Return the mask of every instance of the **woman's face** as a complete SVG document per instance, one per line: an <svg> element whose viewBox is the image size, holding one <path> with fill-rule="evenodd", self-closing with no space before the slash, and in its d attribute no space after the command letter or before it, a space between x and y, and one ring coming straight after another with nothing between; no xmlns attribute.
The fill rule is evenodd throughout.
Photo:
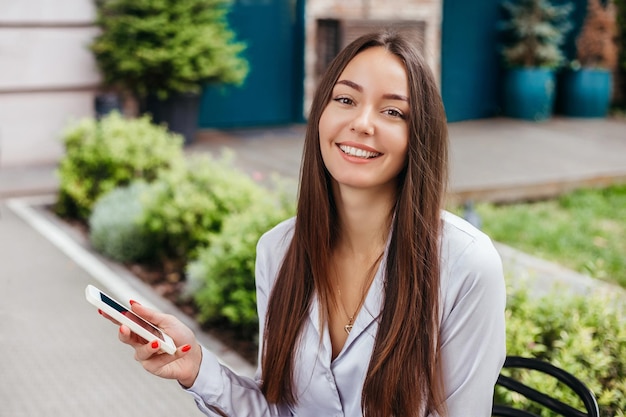
<svg viewBox="0 0 626 417"><path fill-rule="evenodd" d="M351 60L340 75L331 95L331 99L322 113L319 124L320 147L324 163L333 178L340 187L367 188L372 189L391 187L395 189L397 176L405 165L408 145L409 90L406 69L399 58L382 47L372 47L361 52Z"/></svg>

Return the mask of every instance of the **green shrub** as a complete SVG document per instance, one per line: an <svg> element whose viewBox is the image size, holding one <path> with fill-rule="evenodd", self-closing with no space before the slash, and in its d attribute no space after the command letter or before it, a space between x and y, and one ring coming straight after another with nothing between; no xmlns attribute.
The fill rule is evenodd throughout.
<svg viewBox="0 0 626 417"><path fill-rule="evenodd" d="M626 328L624 324L625 317L618 300L609 300L596 296L567 296L555 293L540 297L533 297L527 290L517 289L510 291L507 310L507 354L534 357L547 361L569 372L578 378L592 390L598 399L602 416L623 416L626 409ZM550 393L565 403L581 405L569 389L557 385L553 378L530 372L519 372L514 375L540 391ZM506 391L498 387L496 391L496 402L518 404L545 417L555 415L534 405L526 404L520 396Z"/></svg>
<svg viewBox="0 0 626 417"><path fill-rule="evenodd" d="M164 99L172 92L190 93L199 93L207 83L241 84L248 73L248 62L242 55L245 45L235 41L235 34L229 27L226 15L233 0L109 0L96 2L97 19L96 24L100 30L90 47L106 84L111 87L131 92L139 98L149 94L155 94Z"/></svg>
<svg viewBox="0 0 626 417"><path fill-rule="evenodd" d="M187 269L189 292L193 293L194 299L199 311L198 320L203 323L212 323L226 320L231 326L238 329L247 337L253 338L258 330L258 320L256 308L255 275L256 244L262 234L280 222L294 214L294 205L285 198L277 200L276 196L265 195L246 211L234 214L226 218L222 230L213 239L210 247L201 250L198 255L198 259L190 263Z"/></svg>
<svg viewBox="0 0 626 417"><path fill-rule="evenodd" d="M99 198L95 205L89 220L89 235L92 246L99 252L118 262L133 262L154 258L155 246L142 226L141 222L144 210L141 201L141 197L145 192L148 186L144 182L139 180L126 187L118 187Z"/></svg>
<svg viewBox="0 0 626 417"><path fill-rule="evenodd" d="M159 171L182 159L182 136L168 133L164 127L151 125L149 118L127 119L115 112L100 120L85 119L69 127L64 134L65 155L60 162L58 173L60 180L60 187L55 210L61 216L86 220L89 216L95 202L100 196L118 186L126 185L134 179L140 178L150 181L156 178Z"/></svg>
<svg viewBox="0 0 626 417"><path fill-rule="evenodd" d="M188 157L184 163L161 173L158 178L151 184L144 200L144 226L159 251L159 256L163 261L174 262L180 267L185 264L187 259L193 258L197 249L210 243L211 235L221 229L223 220L228 214L244 211L256 201L265 191L249 177L232 166L227 158L217 160L205 154Z"/></svg>
<svg viewBox="0 0 626 417"><path fill-rule="evenodd" d="M554 4L548 0L503 0L502 5L505 17L498 22L503 35L504 45L500 51L504 62L507 67L536 67L555 68L561 65L565 58L562 49L566 34L571 30L571 25L568 19L574 6L570 4Z"/></svg>

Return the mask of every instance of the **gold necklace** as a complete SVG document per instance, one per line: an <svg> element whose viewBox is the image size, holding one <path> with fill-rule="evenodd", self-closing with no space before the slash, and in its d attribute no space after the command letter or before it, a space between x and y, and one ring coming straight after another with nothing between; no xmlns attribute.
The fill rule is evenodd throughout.
<svg viewBox="0 0 626 417"><path fill-rule="evenodd" d="M340 303L344 313L348 319L348 324L344 325L344 329L347 334L349 334L353 327L354 319L364 300L366 292L365 291L356 309L352 315L352 316L349 315L344 305L340 289L338 289L338 292Z"/></svg>
<svg viewBox="0 0 626 417"><path fill-rule="evenodd" d="M344 331L349 335L354 325L354 320L358 312L362 306L364 302L368 292L369 288L374 280L375 274L375 267L381 259L384 253L384 250L376 259L371 266L367 272L368 276L366 285L364 287L361 292L361 297L359 302L353 314L350 316L344 304L342 295L339 286L338 282L337 282L339 301L344 313L348 319L348 323L344 327ZM336 280L338 281L338 275L335 271Z"/></svg>

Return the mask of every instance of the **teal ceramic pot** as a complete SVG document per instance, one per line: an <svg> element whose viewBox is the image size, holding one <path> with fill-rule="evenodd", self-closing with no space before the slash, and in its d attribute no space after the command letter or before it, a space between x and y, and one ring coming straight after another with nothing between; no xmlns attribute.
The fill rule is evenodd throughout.
<svg viewBox="0 0 626 417"><path fill-rule="evenodd" d="M537 121L542 121L548 119L552 116L555 97L555 87L556 83L554 70L542 68L518 68L509 70L505 76L504 95L504 112L506 116L516 118Z"/></svg>
<svg viewBox="0 0 626 417"><path fill-rule="evenodd" d="M558 107L559 111L563 116L586 118L601 118L607 116L610 105L612 90L612 75L609 70L601 69L590 69L584 68L579 70L571 70L565 71L559 76L558 101Z"/></svg>

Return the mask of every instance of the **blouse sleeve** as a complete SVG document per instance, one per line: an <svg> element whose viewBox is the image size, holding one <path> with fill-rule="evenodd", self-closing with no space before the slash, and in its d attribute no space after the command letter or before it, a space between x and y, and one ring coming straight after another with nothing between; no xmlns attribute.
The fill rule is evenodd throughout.
<svg viewBox="0 0 626 417"><path fill-rule="evenodd" d="M281 417L292 416L287 407L269 404L260 389L260 369L258 369L254 378L239 376L227 367L219 363L217 357L207 349L203 348L203 356L198 376L193 386L187 390L193 397L199 409L208 416L226 416L233 417L242 416ZM257 307L260 325L260 340L262 340L264 319L268 301L270 281L279 261L273 252L271 237L263 236L257 246L257 253L255 277L257 288Z"/></svg>
<svg viewBox="0 0 626 417"><path fill-rule="evenodd" d="M187 390L193 396L197 406L206 416L227 416L231 417L242 416L253 416L270 417L289 416L289 413L285 414L280 408L267 402L261 391L258 383L255 379L238 375L219 362L213 353L203 348L203 357L199 373L194 385Z"/></svg>
<svg viewBox="0 0 626 417"><path fill-rule="evenodd" d="M470 243L450 263L447 287L443 296L443 314L440 331L441 339L441 356L443 367L448 417L486 417L491 416L494 386L506 356L505 314L506 294L501 259L492 243L486 235L479 232Z"/></svg>

